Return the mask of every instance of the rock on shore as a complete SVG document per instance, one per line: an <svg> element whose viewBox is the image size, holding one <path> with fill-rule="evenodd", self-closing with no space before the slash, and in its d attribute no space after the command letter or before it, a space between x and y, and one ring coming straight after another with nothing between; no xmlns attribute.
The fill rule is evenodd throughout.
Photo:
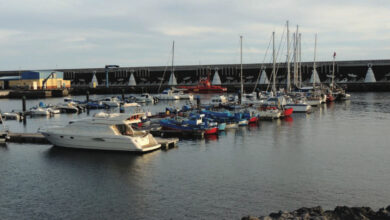
<svg viewBox="0 0 390 220"><path fill-rule="evenodd" d="M375 212L375 211L368 207L357 207L337 206L334 210L330 210L324 211L319 205L318 207L308 208L301 208L291 212L286 212L280 211L276 213L272 213L267 216L256 217L248 216L242 218L242 220L285 220L289 219L300 220L368 220L390 220L390 205L386 208L382 208Z"/></svg>

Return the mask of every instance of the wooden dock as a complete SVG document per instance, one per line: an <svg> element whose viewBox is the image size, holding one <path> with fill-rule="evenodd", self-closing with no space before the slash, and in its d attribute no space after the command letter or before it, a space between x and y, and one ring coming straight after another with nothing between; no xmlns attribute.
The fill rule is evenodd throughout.
<svg viewBox="0 0 390 220"><path fill-rule="evenodd" d="M10 136L9 142L22 143L45 144L50 144L48 141L42 134L38 133L9 133L9 138ZM155 137L156 141L160 144L161 144L161 149L166 150L176 147L179 140L178 138L167 138Z"/></svg>
<svg viewBox="0 0 390 220"><path fill-rule="evenodd" d="M44 144L50 144L48 141L42 134L38 133L9 133L10 138L9 142L23 143L27 143Z"/></svg>
<svg viewBox="0 0 390 220"><path fill-rule="evenodd" d="M161 149L166 150L170 150L168 149L174 148L176 147L179 140L178 138L163 138L155 137L156 141L160 144L161 144Z"/></svg>

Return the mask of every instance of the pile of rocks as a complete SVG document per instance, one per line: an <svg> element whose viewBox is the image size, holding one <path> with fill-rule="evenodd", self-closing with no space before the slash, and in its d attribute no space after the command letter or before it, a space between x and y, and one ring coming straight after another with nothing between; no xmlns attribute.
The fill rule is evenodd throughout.
<svg viewBox="0 0 390 220"><path fill-rule="evenodd" d="M291 212L286 212L280 211L277 213L272 213L267 216L256 217L248 216L242 218L242 220L285 220L289 219L300 220L367 220L365 219L374 220L390 220L390 205L386 208L382 208L375 212L371 208L367 207L357 207L337 206L334 210L330 210L324 211L319 205L318 207L308 208L301 208Z"/></svg>

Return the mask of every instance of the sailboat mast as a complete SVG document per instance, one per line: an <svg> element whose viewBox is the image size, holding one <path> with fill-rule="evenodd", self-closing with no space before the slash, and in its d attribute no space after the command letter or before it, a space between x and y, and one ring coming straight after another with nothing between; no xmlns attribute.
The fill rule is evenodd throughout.
<svg viewBox="0 0 390 220"><path fill-rule="evenodd" d="M240 71L241 89L240 93L241 99L242 101L243 93L243 73L242 58L242 42L243 36L240 36Z"/></svg>
<svg viewBox="0 0 390 220"><path fill-rule="evenodd" d="M301 54L301 36L302 36L300 32L299 34L299 64L298 68L299 80L299 88L303 87L302 86L302 69Z"/></svg>
<svg viewBox="0 0 390 220"><path fill-rule="evenodd" d="M291 92L291 85L290 78L291 80L290 73L290 45L289 36L290 38L289 33L289 21L286 22L287 30L287 92Z"/></svg>
<svg viewBox="0 0 390 220"><path fill-rule="evenodd" d="M297 60L297 56L296 56L297 54L296 49L297 51L296 44L297 37L295 33L293 33L293 50L294 56L293 54L294 61L293 72L294 70L293 81L293 82L296 87L296 76L297 62L296 64Z"/></svg>
<svg viewBox="0 0 390 220"><path fill-rule="evenodd" d="M316 77L316 56L317 40L317 34L315 34L315 43L314 52L314 56L313 71L313 88L315 87Z"/></svg>
<svg viewBox="0 0 390 220"><path fill-rule="evenodd" d="M298 53L299 49L299 38L298 34L299 28L297 24L296 28L295 39L295 55L294 55L295 57L294 62L297 62L295 63L294 76L294 85L297 86L298 86L298 68L299 56L298 58L299 52Z"/></svg>
<svg viewBox="0 0 390 220"><path fill-rule="evenodd" d="M171 66L172 74L174 74L174 53L175 43L173 40L172 51L172 65Z"/></svg>
<svg viewBox="0 0 390 220"><path fill-rule="evenodd" d="M331 89L333 92L334 86L334 80L335 66L335 62L336 52L334 52L333 59L332 75L332 82Z"/></svg>
<svg viewBox="0 0 390 220"><path fill-rule="evenodd" d="M272 36L273 40L273 84L272 89L275 96L276 94L276 78L275 80L276 76L276 66L275 51L275 33L274 31Z"/></svg>

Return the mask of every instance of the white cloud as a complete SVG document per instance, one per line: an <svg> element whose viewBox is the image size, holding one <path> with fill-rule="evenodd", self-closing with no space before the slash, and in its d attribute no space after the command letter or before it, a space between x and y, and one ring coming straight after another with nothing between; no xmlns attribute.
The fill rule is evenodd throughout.
<svg viewBox="0 0 390 220"><path fill-rule="evenodd" d="M141 1L115 0L111 1L97 0L14 0L0 3L0 69L17 69L21 66L28 68L51 68L57 65L63 68L101 66L108 62L139 66L152 65L165 65L171 49L171 43L174 39L177 45L175 63L179 65L194 64L239 63L239 36L244 35L244 63L252 63L261 61L269 43L271 32L276 31L277 46L286 20L290 19L290 30L295 31L295 25L299 24L302 35L302 59L309 61L313 59L314 33L318 33L318 60L329 60L334 50L339 53L338 59L385 59L390 57L390 18L388 14L390 4L388 0L367 1L363 0L330 0L326 1L316 0L243 0L239 1L217 0L182 1L178 0L147 0ZM284 52L280 52L278 60L284 60Z"/></svg>

